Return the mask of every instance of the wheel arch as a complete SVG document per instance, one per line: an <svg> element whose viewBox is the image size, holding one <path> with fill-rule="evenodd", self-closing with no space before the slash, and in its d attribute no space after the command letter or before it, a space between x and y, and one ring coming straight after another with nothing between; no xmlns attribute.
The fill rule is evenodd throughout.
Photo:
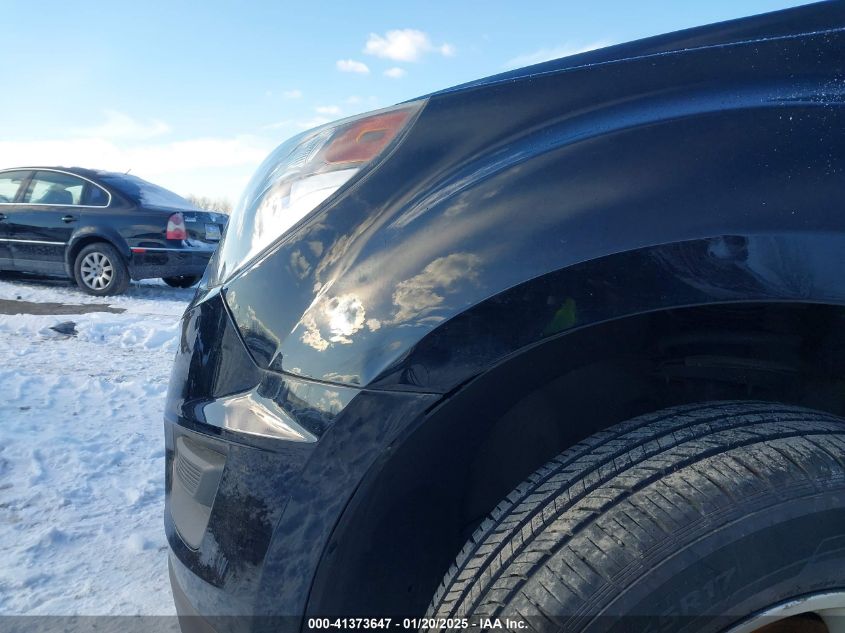
<svg viewBox="0 0 845 633"><path fill-rule="evenodd" d="M130 247L124 238L115 230L108 227L87 227L77 230L67 244L65 255L65 268L69 277L73 278L73 268L76 257L82 249L90 244L98 242L104 242L113 246L128 264L131 256Z"/></svg>
<svg viewBox="0 0 845 633"><path fill-rule="evenodd" d="M439 325L408 348L404 355L380 373L367 387L382 389L415 387L420 390L448 393L512 356L584 328L631 316L686 307L739 303L788 302L845 305L845 281L839 271L845 269L845 233L837 231L819 232L771 232L731 234L672 242L621 252L583 262L522 282L464 310Z"/></svg>
<svg viewBox="0 0 845 633"><path fill-rule="evenodd" d="M507 358L447 396L417 425L396 442L360 485L326 546L312 589L308 609L309 614L386 613L396 615L421 615L441 578L473 530L495 505L540 465L590 434L634 416L675 405L714 399L765 399L845 414L845 306L813 301L740 301L671 307L627 315L561 334Z"/></svg>

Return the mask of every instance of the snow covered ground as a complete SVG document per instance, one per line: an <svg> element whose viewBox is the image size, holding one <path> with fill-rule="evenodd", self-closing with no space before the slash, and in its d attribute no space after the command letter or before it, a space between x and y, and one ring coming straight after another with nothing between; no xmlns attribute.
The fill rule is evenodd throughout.
<svg viewBox="0 0 845 633"><path fill-rule="evenodd" d="M126 295L108 298L89 297L67 282L0 277L0 298L43 303L107 303L127 311L118 314L96 312L82 315L0 314L0 614L81 615L174 614L167 575L165 539L163 533L164 461L162 413L172 359L178 340L178 320L194 290L172 289L158 282L133 283ZM65 336L48 329L66 320L76 322L76 336Z"/></svg>

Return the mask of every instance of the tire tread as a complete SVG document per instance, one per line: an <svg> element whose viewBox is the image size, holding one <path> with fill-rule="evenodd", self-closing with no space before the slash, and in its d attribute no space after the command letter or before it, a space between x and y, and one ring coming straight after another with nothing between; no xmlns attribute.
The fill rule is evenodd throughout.
<svg viewBox="0 0 845 633"><path fill-rule="evenodd" d="M534 607L548 616L549 601L563 606L557 591L567 591L582 600L595 600L595 589L616 586L615 569L619 574L627 566L618 546L643 551L659 546L688 525L691 514L701 517L736 505L738 491L747 501L748 495L777 494L778 473L800 468L809 482L813 478L804 466L809 456L823 455L830 468L844 469L841 456L845 451L845 428L841 419L825 413L768 402L731 401L681 406L635 418L600 432L574 446L538 469L501 501L470 537L443 579L427 612L430 617L455 617L469 614L491 616L512 602L515 595L530 582L532 591L541 591L547 600L531 600ZM547 563L554 555L572 573L568 580L542 578L553 570ZM743 471L753 479L753 489L736 491L730 485ZM717 460L719 469L701 467L705 460ZM666 486L665 476L680 486ZM632 494L642 491L634 504Z"/></svg>

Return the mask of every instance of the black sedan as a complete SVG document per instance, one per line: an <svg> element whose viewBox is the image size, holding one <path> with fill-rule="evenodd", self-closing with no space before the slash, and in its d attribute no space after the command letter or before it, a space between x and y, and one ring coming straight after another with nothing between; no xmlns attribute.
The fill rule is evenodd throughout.
<svg viewBox="0 0 845 633"><path fill-rule="evenodd" d="M189 287L200 279L220 239L227 220L227 215L202 211L177 194L132 175L78 168L28 167L0 171L0 269L51 275L68 275L83 290L96 296L124 293L131 279L162 278L169 286Z"/></svg>
<svg viewBox="0 0 845 633"><path fill-rule="evenodd" d="M829 2L633 42L521 69L308 131L279 147L253 177L198 294L186 313L165 409L167 446L166 525L174 598L186 631L396 629L606 632L654 631L747 633L778 630L843 632L845 624L845 273L845 2Z"/></svg>

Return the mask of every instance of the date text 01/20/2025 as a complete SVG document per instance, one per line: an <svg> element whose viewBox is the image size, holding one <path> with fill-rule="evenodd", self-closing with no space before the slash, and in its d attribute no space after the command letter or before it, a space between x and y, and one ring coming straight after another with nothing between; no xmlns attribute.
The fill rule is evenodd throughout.
<svg viewBox="0 0 845 633"><path fill-rule="evenodd" d="M401 620L390 618L310 618L307 623L307 628L311 630L330 629L372 629L386 629L399 628L407 630L434 629L490 629L513 630L522 629L528 625L525 621L501 618L405 618Z"/></svg>

